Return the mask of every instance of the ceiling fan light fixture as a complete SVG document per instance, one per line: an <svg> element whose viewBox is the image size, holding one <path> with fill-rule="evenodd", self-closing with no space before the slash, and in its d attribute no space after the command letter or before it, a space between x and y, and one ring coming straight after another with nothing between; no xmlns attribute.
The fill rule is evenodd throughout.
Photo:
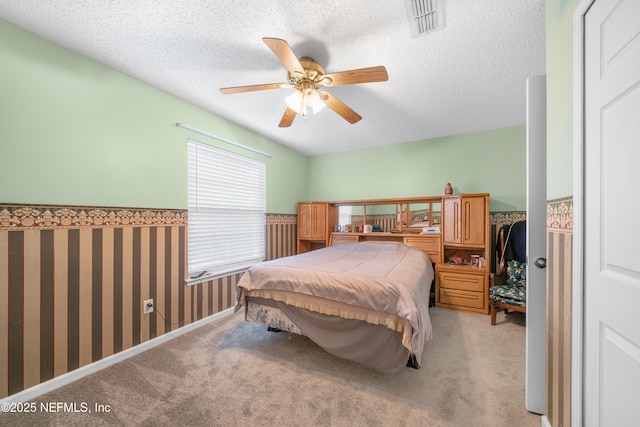
<svg viewBox="0 0 640 427"><path fill-rule="evenodd" d="M306 117L309 109L315 114L322 110L326 105L321 99L320 93L313 89L308 89L304 91L300 90L296 90L291 94L285 98L287 106L297 113Z"/></svg>
<svg viewBox="0 0 640 427"><path fill-rule="evenodd" d="M282 39L267 37L263 37L263 41L272 51L287 70L287 83L275 83L221 88L220 92L224 94L230 94L274 89L279 88L294 88L294 92L285 98L286 108L278 127L282 128L291 126L297 115L301 115L307 120L309 110L314 114L319 112L326 106L352 125L363 119L360 115L339 99L328 91L318 91L327 85L328 87L387 81L388 75L385 66L369 67L325 74L325 70L311 58L305 57L298 59L287 42Z"/></svg>
<svg viewBox="0 0 640 427"><path fill-rule="evenodd" d="M307 90L305 98L305 104L311 107L314 114L315 114L322 110L326 105L322 100L320 95L318 91L314 90Z"/></svg>

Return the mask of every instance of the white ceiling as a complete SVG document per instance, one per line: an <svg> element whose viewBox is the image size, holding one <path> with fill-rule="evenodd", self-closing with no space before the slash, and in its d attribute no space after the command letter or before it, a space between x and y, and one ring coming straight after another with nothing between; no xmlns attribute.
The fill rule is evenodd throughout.
<svg viewBox="0 0 640 427"><path fill-rule="evenodd" d="M403 0L258 1L254 0L1 0L0 17L50 40L307 155L331 153L523 124L525 120L525 84L527 76L545 74L545 0L446 0L446 28L428 35L412 37ZM285 110L284 98L293 89L283 89L228 95L221 95L220 87L286 82L286 69L262 41L265 36L286 39L297 57L308 56L323 66L328 73L380 65L387 66L389 81L326 88L364 118L353 126L328 108L306 120L298 116L290 128L279 128L278 124ZM188 124L216 133L202 123Z"/></svg>

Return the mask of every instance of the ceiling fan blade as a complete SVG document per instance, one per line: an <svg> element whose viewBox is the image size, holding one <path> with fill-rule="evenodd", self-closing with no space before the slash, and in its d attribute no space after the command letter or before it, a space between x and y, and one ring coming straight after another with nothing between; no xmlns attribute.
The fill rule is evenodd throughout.
<svg viewBox="0 0 640 427"><path fill-rule="evenodd" d="M295 55L287 42L283 39L264 37L263 41L272 51L291 74L295 72L305 75L304 69Z"/></svg>
<svg viewBox="0 0 640 427"><path fill-rule="evenodd" d="M387 81L388 77L387 71L384 66L374 66L376 67L371 67L340 72L325 74L323 78L329 78L333 81L324 85L328 86L335 86L352 84Z"/></svg>
<svg viewBox="0 0 640 427"><path fill-rule="evenodd" d="M361 116L337 98L333 95L325 91L320 92L322 101L332 110L338 114L350 123L353 124L361 120L362 118Z"/></svg>
<svg viewBox="0 0 640 427"><path fill-rule="evenodd" d="M281 88L288 87L292 87L292 85L285 83L273 83L269 84L264 84L244 86L233 87L221 88L220 92L224 94L232 94L246 92L266 90L276 89Z"/></svg>
<svg viewBox="0 0 640 427"><path fill-rule="evenodd" d="M279 124L279 127L290 127L293 122L297 114L294 110L288 107L287 108Z"/></svg>

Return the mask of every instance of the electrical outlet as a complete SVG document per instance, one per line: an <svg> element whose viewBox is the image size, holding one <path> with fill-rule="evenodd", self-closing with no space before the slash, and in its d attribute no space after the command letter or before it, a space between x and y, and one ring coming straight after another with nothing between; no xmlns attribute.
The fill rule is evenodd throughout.
<svg viewBox="0 0 640 427"><path fill-rule="evenodd" d="M153 299L150 299L143 301L143 314L149 314L153 312L154 310L154 303Z"/></svg>

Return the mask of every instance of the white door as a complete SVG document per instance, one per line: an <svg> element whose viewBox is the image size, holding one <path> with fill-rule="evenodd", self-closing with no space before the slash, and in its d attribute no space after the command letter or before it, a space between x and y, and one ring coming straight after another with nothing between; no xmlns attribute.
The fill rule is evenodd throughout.
<svg viewBox="0 0 640 427"><path fill-rule="evenodd" d="M527 311L526 334L526 408L533 413L544 414L546 410L546 243L546 75L527 78L527 242L526 246L527 260Z"/></svg>
<svg viewBox="0 0 640 427"><path fill-rule="evenodd" d="M585 426L638 426L640 422L640 215L638 185L640 181L640 0L596 0L585 15L584 104L584 311L583 421Z"/></svg>

